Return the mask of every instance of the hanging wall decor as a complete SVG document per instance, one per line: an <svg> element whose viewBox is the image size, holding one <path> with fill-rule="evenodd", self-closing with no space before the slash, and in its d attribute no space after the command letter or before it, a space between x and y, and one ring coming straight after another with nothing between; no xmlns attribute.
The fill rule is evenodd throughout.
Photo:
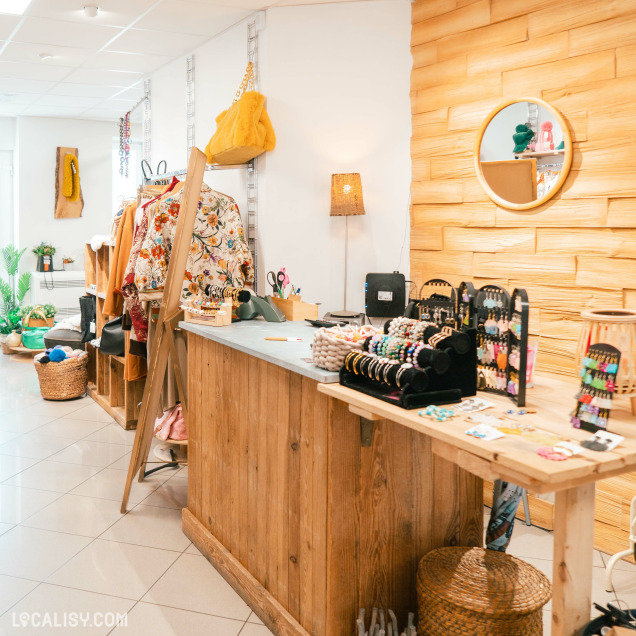
<svg viewBox="0 0 636 636"><path fill-rule="evenodd" d="M56 158L55 207L55 218L76 218L81 217L84 204L81 188L79 167L78 148L58 147Z"/></svg>
<svg viewBox="0 0 636 636"><path fill-rule="evenodd" d="M120 143L119 147L120 165L119 173L122 177L129 178L130 141L130 110L119 122Z"/></svg>

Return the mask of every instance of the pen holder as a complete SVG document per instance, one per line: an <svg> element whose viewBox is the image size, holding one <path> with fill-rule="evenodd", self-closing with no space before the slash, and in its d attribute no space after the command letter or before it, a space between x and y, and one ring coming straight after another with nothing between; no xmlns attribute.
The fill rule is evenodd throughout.
<svg viewBox="0 0 636 636"><path fill-rule="evenodd" d="M287 298L281 298L274 296L271 297L273 302L284 314L288 321L302 321L306 319L318 319L318 305L302 302L301 297L296 295L292 295Z"/></svg>

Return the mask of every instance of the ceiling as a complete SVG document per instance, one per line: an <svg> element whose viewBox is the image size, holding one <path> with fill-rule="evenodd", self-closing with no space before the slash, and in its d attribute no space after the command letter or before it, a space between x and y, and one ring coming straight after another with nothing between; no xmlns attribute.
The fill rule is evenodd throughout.
<svg viewBox="0 0 636 636"><path fill-rule="evenodd" d="M269 7L330 2L335 0L32 0L23 16L0 13L0 116L43 116L106 120L117 120L143 97L143 77L196 48L222 31L256 11ZM91 18L86 16L82 8L87 5L99 6L98 16ZM40 60L41 54L51 55L50 59ZM137 118L141 116L141 109L136 109Z"/></svg>

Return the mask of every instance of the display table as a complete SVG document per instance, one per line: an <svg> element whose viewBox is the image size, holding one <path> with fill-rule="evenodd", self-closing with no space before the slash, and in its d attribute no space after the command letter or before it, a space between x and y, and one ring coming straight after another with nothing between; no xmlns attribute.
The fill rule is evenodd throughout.
<svg viewBox="0 0 636 636"><path fill-rule="evenodd" d="M631 438L613 452L588 452L560 463L538 457L535 445L514 435L489 443L464 435L470 423L458 419L440 424L336 384L338 375L322 371L307 361L314 329L302 323L268 323L253 321L221 328L179 323L188 333L188 396L189 467L188 508L183 511L183 530L275 634L328 636L352 633L359 606L394 608L401 623L416 606L415 576L418 560L431 549L445 545L483 545L482 479L505 479L540 493L556 491L553 618L552 635L573 635L589 618L593 548L594 481L636 469L634 419L626 412L612 411L611 430ZM524 416L524 421L578 440L590 435L570 428L567 416L576 386L557 380L539 378L527 401L538 413ZM264 337L303 337L303 342L271 342ZM507 398L492 397L502 407L511 408Z"/></svg>

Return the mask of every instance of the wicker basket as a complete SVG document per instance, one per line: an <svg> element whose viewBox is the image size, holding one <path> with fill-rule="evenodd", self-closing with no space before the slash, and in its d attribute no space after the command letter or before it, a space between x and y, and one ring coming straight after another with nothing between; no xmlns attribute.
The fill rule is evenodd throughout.
<svg viewBox="0 0 636 636"><path fill-rule="evenodd" d="M43 364L36 361L34 363L38 376L41 394L44 399L51 400L65 400L77 398L83 396L87 390L87 369L88 355L77 358L71 358L58 363L54 362Z"/></svg>
<svg viewBox="0 0 636 636"><path fill-rule="evenodd" d="M365 338L376 333L374 329L370 327L355 328L350 326L340 327L319 328L314 335L312 347L312 358L314 363L319 367L331 371L339 371L343 365L346 355L353 350L362 350L362 346ZM342 338L337 337L338 334L352 334L359 329L363 337L356 342L351 342Z"/></svg>
<svg viewBox="0 0 636 636"><path fill-rule="evenodd" d="M478 548L456 547L446 547L431 551L420 561L417 577L417 589L419 609L418 633L432 636L543 636L542 608L550 600L551 588L548 578L531 565L504 553Z"/></svg>

